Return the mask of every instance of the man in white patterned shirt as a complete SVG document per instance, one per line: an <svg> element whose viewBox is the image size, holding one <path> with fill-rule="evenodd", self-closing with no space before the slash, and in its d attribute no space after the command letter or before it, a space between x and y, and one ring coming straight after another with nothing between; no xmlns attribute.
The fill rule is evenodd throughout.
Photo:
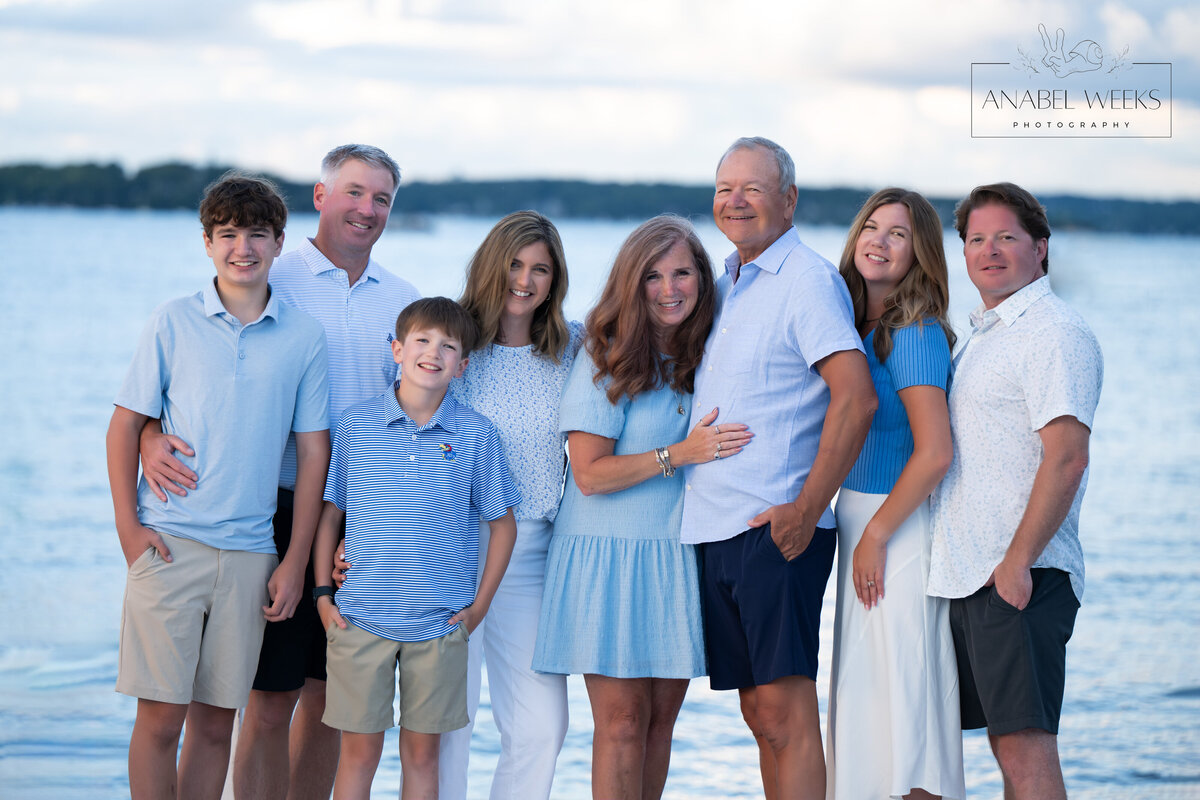
<svg viewBox="0 0 1200 800"><path fill-rule="evenodd" d="M1008 182L978 187L956 208L956 227L963 242L968 273L983 302L971 315L972 335L956 357L949 406L954 445L954 463L932 498L933 541L928 593L951 599L950 619L958 659L963 728L986 728L1003 775L1006 799L1066 800L1066 793L1056 744L1065 678L1065 650L1083 591L1083 558L1078 533L1079 511L1087 480L1089 437L1104 372L1099 344L1082 318L1051 291L1047 275L1049 227L1044 209L1029 192Z"/></svg>
<svg viewBox="0 0 1200 800"><path fill-rule="evenodd" d="M382 149L368 145L350 144L334 148L323 158L321 180L314 186L313 203L320 215L316 235L273 263L268 281L273 293L286 303L318 319L325 329L329 355L330 427L334 428L346 408L388 390L397 376L392 351L393 332L398 312L421 295L409 282L387 271L370 257L373 247L386 227L401 175L397 164ZM339 753L339 732L321 723L325 702L325 636L311 598L313 571L306 568L304 591L292 617L267 623L254 685L244 716L234 763L234 789L238 798L329 798ZM183 495L200 478L173 454L177 448L185 457L193 453L185 441L159 434L157 421L150 422L143 437L141 452L143 470L161 500L164 490ZM320 507L292 507L297 457L290 439L283 461L275 522L275 542L281 558L290 546L310 548Z"/></svg>

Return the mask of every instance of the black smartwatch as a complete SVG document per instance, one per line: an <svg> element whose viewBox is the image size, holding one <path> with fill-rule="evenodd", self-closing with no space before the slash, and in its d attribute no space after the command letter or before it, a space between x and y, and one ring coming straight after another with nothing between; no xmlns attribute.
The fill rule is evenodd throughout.
<svg viewBox="0 0 1200 800"><path fill-rule="evenodd" d="M336 590L331 586L319 586L312 589L312 599L315 606L320 597L326 596L333 598Z"/></svg>

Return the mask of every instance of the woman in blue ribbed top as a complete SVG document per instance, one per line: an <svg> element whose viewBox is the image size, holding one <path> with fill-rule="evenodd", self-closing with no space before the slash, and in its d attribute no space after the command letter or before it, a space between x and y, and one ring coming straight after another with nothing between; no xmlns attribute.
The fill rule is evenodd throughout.
<svg viewBox="0 0 1200 800"><path fill-rule="evenodd" d="M583 673L594 718L592 796L606 798L653 798L661 795L667 775L673 726L690 678L706 673L699 600L698 566L693 546L679 543L684 485L676 467L735 456L751 438L743 424L712 425L717 412L708 413L688 432L693 381L716 308L716 292L710 262L691 225L683 218L663 215L639 226L622 245L598 304L587 319L586 349L572 367L559 412L559 429L567 433L570 456L568 480L550 546L534 667L549 673Z"/></svg>
<svg viewBox="0 0 1200 800"><path fill-rule="evenodd" d="M842 486L836 507L838 536L838 588L827 736L827 799L964 797L964 787L956 662L948 624L948 601L925 596L930 544L929 495L949 467L952 451L946 396L955 337L947 321L947 273L940 221L930 203L915 192L889 187L870 197L853 222L839 268L850 290L879 405L861 453Z"/></svg>

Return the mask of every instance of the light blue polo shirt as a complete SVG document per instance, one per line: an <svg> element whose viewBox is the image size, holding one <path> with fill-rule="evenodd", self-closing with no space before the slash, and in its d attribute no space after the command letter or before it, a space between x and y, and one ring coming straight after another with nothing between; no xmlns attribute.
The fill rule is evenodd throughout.
<svg viewBox="0 0 1200 800"><path fill-rule="evenodd" d="M716 282L722 303L696 377L692 419L697 420L716 406L720 411L717 422L748 423L756 438L737 456L685 467L685 498L681 538L687 544L727 540L746 530L748 520L771 506L792 501L798 496L815 458L829 398L828 388L812 365L835 352L864 349L853 323L852 305L845 283L832 265L801 242L793 226L756 259L742 266L736 285L731 278L740 263L736 252L725 260L726 273ZM832 511L826 508L818 525L833 528Z"/></svg>
<svg viewBox="0 0 1200 800"><path fill-rule="evenodd" d="M163 432L178 436L193 446L196 456L175 455L202 478L184 498L169 494L165 504L156 498L143 477L138 486L139 520L148 528L201 542L218 549L275 553L272 524L283 452L290 433L326 430L328 417L327 357L324 331L316 320L271 296L261 317L246 326L224 308L212 281L201 292L165 303L154 312L143 331L115 404L162 422Z"/></svg>
<svg viewBox="0 0 1200 800"><path fill-rule="evenodd" d="M275 294L281 301L316 318L325 329L329 356L329 393L328 428L333 431L341 415L349 406L375 396L391 387L398 373L391 347L397 316L403 308L421 296L412 284L388 271L372 260L355 284L349 284L347 273L335 265L306 237L299 247L276 259L271 268L269 280ZM296 473L295 442L291 439L286 450L279 485L288 489L294 489Z"/></svg>
<svg viewBox="0 0 1200 800"><path fill-rule="evenodd" d="M474 601L478 567L479 519L496 520L520 502L496 429L488 419L458 402L450 391L427 424L418 426L404 413L393 390L346 410L336 428L325 498L346 512L345 559L354 565L334 598L342 615L357 626L380 637L402 642L423 641L443 636L455 628L447 619Z"/></svg>

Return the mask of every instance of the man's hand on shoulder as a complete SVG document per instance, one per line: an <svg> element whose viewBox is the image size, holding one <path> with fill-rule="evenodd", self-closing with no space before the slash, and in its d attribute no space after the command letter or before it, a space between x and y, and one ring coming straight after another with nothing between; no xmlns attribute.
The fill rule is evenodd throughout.
<svg viewBox="0 0 1200 800"><path fill-rule="evenodd" d="M820 515L806 515L794 501L770 507L749 520L747 524L751 529L770 523L770 535L776 546L787 561L791 561L802 553L807 548L813 537Z"/></svg>

